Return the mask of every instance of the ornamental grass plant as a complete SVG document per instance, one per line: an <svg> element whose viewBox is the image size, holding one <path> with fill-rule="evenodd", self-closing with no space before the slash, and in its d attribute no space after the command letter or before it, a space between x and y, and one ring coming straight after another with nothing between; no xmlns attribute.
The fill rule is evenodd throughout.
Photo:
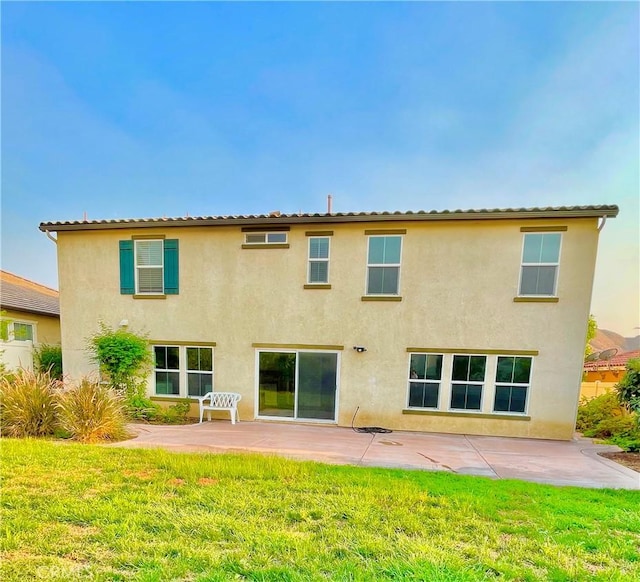
<svg viewBox="0 0 640 582"><path fill-rule="evenodd" d="M125 407L123 397L114 390L95 381L83 379L78 385L65 391L59 395L56 407L58 414L60 427L66 432L71 439L83 442L95 442L107 440L120 440L127 437Z"/></svg>
<svg viewBox="0 0 640 582"><path fill-rule="evenodd" d="M0 378L0 423L1 431L4 436L19 437L40 437L52 435L57 427L56 398L61 384L47 373L35 372L25 369L20 369L10 375Z"/></svg>

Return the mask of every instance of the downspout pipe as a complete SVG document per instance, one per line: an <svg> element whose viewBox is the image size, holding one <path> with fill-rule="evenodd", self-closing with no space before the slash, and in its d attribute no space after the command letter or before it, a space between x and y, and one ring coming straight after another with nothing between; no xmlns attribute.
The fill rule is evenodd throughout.
<svg viewBox="0 0 640 582"><path fill-rule="evenodd" d="M605 225L607 219L607 215L603 215L600 223L598 227L598 232L601 232Z"/></svg>
<svg viewBox="0 0 640 582"><path fill-rule="evenodd" d="M57 245L57 238L53 237L49 231L48 230L44 230L45 233L47 237L51 240Z"/></svg>

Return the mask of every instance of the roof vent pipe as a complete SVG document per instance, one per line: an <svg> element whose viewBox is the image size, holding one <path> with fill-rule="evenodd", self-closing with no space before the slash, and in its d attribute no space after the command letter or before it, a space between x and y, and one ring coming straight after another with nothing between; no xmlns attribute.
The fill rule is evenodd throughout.
<svg viewBox="0 0 640 582"><path fill-rule="evenodd" d="M327 197L327 213L330 214L332 213L332 198L333 198L331 194L330 193Z"/></svg>

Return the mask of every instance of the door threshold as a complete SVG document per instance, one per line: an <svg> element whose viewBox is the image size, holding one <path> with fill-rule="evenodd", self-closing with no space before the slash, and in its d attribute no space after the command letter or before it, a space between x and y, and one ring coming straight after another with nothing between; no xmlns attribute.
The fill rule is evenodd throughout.
<svg viewBox="0 0 640 582"><path fill-rule="evenodd" d="M255 419L257 421L273 423L281 423L307 425L314 425L337 426L337 421L333 420L319 419L292 419L284 417L274 417L256 416Z"/></svg>

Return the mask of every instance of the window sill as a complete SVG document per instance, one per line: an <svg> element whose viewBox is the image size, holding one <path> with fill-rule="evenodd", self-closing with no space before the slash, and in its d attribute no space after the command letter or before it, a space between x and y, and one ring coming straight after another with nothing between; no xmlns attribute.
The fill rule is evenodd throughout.
<svg viewBox="0 0 640 582"><path fill-rule="evenodd" d="M302 287L305 289L331 289L331 284L306 284Z"/></svg>
<svg viewBox="0 0 640 582"><path fill-rule="evenodd" d="M287 249L291 246L287 243L266 243L246 244L246 243L241 245L241 249Z"/></svg>
<svg viewBox="0 0 640 582"><path fill-rule="evenodd" d="M394 302L398 302L402 301L402 296L377 295L366 295L361 297L361 301L379 301Z"/></svg>
<svg viewBox="0 0 640 582"><path fill-rule="evenodd" d="M402 414L415 415L428 415L433 416L477 418L487 419L504 420L531 421L531 416L515 413L510 414L504 413L485 413L469 411L470 412L446 411L411 408L406 408L402 410Z"/></svg>
<svg viewBox="0 0 640 582"><path fill-rule="evenodd" d="M146 299L155 300L159 299L162 300L166 299L166 295L164 294L134 294L132 299L141 299L145 300Z"/></svg>
<svg viewBox="0 0 640 582"><path fill-rule="evenodd" d="M539 296L541 297L531 296L518 296L513 298L513 302L529 302L552 303L559 303L559 297L546 297Z"/></svg>
<svg viewBox="0 0 640 582"><path fill-rule="evenodd" d="M154 395L150 396L150 400L155 401L169 402L173 402L178 403L187 402L191 403L191 398L182 397L177 395Z"/></svg>

